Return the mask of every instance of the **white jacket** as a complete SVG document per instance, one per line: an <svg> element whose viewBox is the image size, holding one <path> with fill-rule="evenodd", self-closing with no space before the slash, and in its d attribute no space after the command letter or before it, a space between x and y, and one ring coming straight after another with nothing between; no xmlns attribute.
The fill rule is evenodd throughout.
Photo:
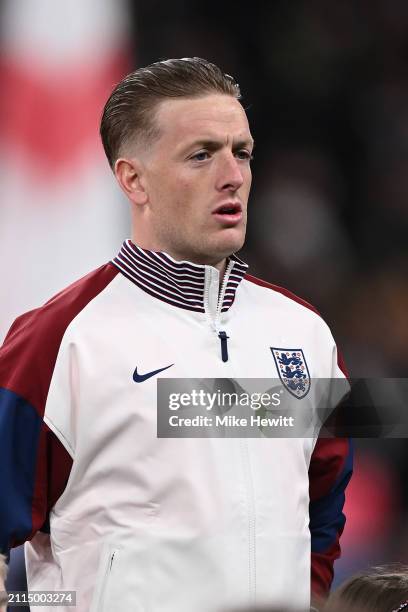
<svg viewBox="0 0 408 612"><path fill-rule="evenodd" d="M78 612L214 612L244 606L287 603L301 607L310 603L311 570L316 591L324 592L330 585L334 558L339 554L338 538L343 526L344 490L351 472L348 441L305 438L157 438L156 375L135 383L134 372L147 373L172 365L157 376L173 378L279 378L272 348L301 349L311 379L341 377L336 347L327 325L311 307L289 293L247 275L245 264L232 255L220 292L218 271L214 267L174 261L168 254L147 252L126 241L116 259L64 290L44 306L17 319L0 352L0 406L9 417L0 431L1 445L12 430L17 441L3 478L15 484L6 508L2 507L1 542L3 550L26 539L26 558L29 590L76 590ZM229 339L220 341L219 331L225 331ZM55 610L43 605L37 611Z"/></svg>

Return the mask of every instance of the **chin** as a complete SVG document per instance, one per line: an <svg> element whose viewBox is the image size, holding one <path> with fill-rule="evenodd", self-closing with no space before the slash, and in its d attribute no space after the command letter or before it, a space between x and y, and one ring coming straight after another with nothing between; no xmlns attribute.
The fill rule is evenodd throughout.
<svg viewBox="0 0 408 612"><path fill-rule="evenodd" d="M243 247L245 240L245 234L235 235L223 236L219 241L217 247L218 252L220 257L226 257L238 251Z"/></svg>

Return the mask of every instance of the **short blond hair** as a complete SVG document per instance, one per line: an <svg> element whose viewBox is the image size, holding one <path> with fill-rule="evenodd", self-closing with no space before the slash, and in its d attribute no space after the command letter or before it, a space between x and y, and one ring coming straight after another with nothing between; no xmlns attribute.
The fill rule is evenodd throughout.
<svg viewBox="0 0 408 612"><path fill-rule="evenodd" d="M113 168L123 146L130 142L142 142L145 146L160 136L155 120L157 108L163 100L178 98L198 98L214 93L230 95L238 99L242 98L239 85L230 75L226 74L216 65L202 58L195 57L191 58L167 59L139 68L128 75L115 87L105 105L100 123L100 133L104 149L110 165Z"/></svg>

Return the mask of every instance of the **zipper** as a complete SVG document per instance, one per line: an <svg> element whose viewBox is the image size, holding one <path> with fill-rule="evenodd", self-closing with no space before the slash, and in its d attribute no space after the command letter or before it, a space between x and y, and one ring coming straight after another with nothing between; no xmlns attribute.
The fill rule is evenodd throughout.
<svg viewBox="0 0 408 612"><path fill-rule="evenodd" d="M225 331L219 331L218 336L220 338L221 344L221 353L222 361L224 362L228 361L228 352L227 339L229 339Z"/></svg>
<svg viewBox="0 0 408 612"><path fill-rule="evenodd" d="M109 566L108 570L110 574L112 567L114 559L115 556L117 551L115 549L111 554L109 560Z"/></svg>
<svg viewBox="0 0 408 612"><path fill-rule="evenodd" d="M220 324L221 311L225 295L228 279L234 265L234 261L230 260L226 269L222 283L217 305L214 322L215 329L218 333L220 330L219 326Z"/></svg>
<svg viewBox="0 0 408 612"><path fill-rule="evenodd" d="M111 578L111 574L114 561L115 557L118 552L117 548L116 550L111 550L105 562L105 567L103 572L103 576L99 580L99 593L97 597L97 603L96 607L91 606L91 610L94 610L99 612L105 609L106 598L108 591L108 586Z"/></svg>
<svg viewBox="0 0 408 612"><path fill-rule="evenodd" d="M247 439L243 438L239 440L242 452L243 473L246 493L248 526L248 588L249 600L251 607L256 605L256 539L255 534L256 530L255 509L255 498L253 481L251 472L250 459Z"/></svg>
<svg viewBox="0 0 408 612"><path fill-rule="evenodd" d="M220 327L221 312L226 290L229 276L234 265L234 261L230 260L227 266L223 279L219 295L215 314L214 319L211 319L211 323L214 330L217 334L220 340L221 344L221 358L223 362L228 362L228 346L227 341L229 338L225 330L221 330ZM207 298L206 303L209 311L209 306L208 287L207 288Z"/></svg>

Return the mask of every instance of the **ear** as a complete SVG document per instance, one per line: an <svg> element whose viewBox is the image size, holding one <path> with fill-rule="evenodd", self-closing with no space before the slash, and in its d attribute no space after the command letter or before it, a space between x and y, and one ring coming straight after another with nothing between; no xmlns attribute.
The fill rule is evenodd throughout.
<svg viewBox="0 0 408 612"><path fill-rule="evenodd" d="M132 159L120 158L115 162L114 173L121 188L129 199L134 203L140 205L147 204L148 198L143 178L143 167L140 161L135 158Z"/></svg>

